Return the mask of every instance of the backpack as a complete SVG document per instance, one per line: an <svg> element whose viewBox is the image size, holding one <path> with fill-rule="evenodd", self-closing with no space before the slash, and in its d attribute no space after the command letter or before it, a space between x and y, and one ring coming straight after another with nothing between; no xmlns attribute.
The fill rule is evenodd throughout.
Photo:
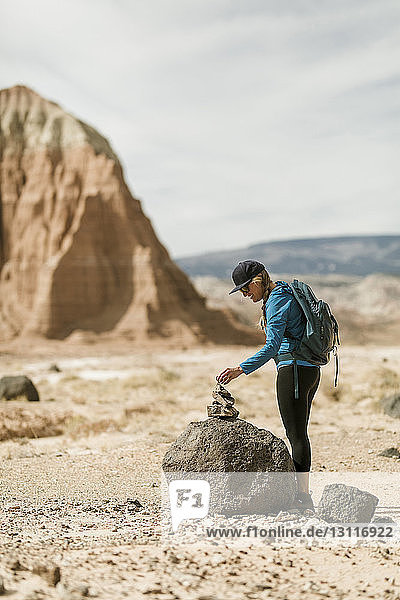
<svg viewBox="0 0 400 600"><path fill-rule="evenodd" d="M281 354L276 357L276 362L289 358L289 356L294 359L295 373L295 398L298 398L298 381L296 360L305 360L317 366L321 366L325 365L329 362L331 351L335 357L335 373L334 386L337 386L339 370L339 361L337 351L337 346L340 345L338 324L330 309L329 305L323 300L318 300L310 286L303 282L294 279L290 286L294 296L301 308L306 320L306 327L301 341L297 340L298 344L290 353Z"/></svg>

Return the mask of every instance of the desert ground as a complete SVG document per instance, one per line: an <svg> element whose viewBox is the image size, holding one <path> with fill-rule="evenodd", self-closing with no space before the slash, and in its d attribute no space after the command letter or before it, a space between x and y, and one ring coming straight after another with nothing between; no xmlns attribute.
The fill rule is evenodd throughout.
<svg viewBox="0 0 400 600"><path fill-rule="evenodd" d="M0 346L1 375L25 374L33 380L41 397L39 404L20 399L0 402L0 441L1 470L0 595L18 599L78 599L88 597L103 599L141 598L205 600L284 598L365 598L400 599L400 546L373 543L361 546L285 546L255 543L245 547L222 540L179 545L161 539L159 520L161 464L165 451L190 422L205 419L217 373L252 354L253 348L206 346L192 348L148 347L136 348L127 342L83 344L77 338L69 342L21 342ZM342 345L339 387L333 388L333 363L324 368L322 382L314 402L309 429L313 452L311 482L313 490L313 473L369 471L373 477L400 472L400 459L378 456L383 449L400 446L400 420L383 414L379 400L400 389L400 347L391 346L356 346ZM248 377L241 376L229 385L241 417L273 432L288 444L279 416L274 393L275 366L269 364Z"/></svg>

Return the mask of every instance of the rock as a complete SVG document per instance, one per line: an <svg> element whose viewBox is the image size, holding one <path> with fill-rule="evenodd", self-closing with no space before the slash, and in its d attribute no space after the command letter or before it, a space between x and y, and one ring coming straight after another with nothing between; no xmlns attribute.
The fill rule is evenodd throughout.
<svg viewBox="0 0 400 600"><path fill-rule="evenodd" d="M243 471L247 472L268 471L294 471L293 462L284 442L267 430L260 429L251 423L241 419L218 419L210 418L200 422L192 422L171 446L164 457L162 465L164 471L210 472L234 472Z"/></svg>
<svg viewBox="0 0 400 600"><path fill-rule="evenodd" d="M13 571L20 571L27 570L25 566L22 564L21 563L19 559L11 559L11 560L8 566Z"/></svg>
<svg viewBox="0 0 400 600"><path fill-rule="evenodd" d="M210 417L226 418L229 417L236 418L239 416L239 412L234 406L235 400L229 391L225 388L221 384L217 383L212 393L214 400L212 404L207 406L207 415Z"/></svg>
<svg viewBox="0 0 400 600"><path fill-rule="evenodd" d="M28 377L20 375L22 376L5 376L0 379L0 398L4 398L7 400L11 400L24 395L28 401L39 401L39 395L37 390L32 381Z"/></svg>
<svg viewBox="0 0 400 600"><path fill-rule="evenodd" d="M291 506L295 497L296 483L293 462L285 443L270 432L259 428L244 420L232 418L210 418L201 422L192 422L172 445L164 456L162 467L168 481L175 479L207 479L210 483L211 492L210 513L219 512L225 514L260 514L275 513Z"/></svg>
<svg viewBox="0 0 400 600"><path fill-rule="evenodd" d="M61 572L59 566L51 563L37 563L32 566L32 572L37 575L43 578L48 584L52 586L56 586L60 582L61 578Z"/></svg>
<svg viewBox="0 0 400 600"><path fill-rule="evenodd" d="M139 500L131 498L127 498L126 501L127 506L128 504L128 510L132 511L136 511L140 510L144 507Z"/></svg>
<svg viewBox="0 0 400 600"><path fill-rule="evenodd" d="M119 511L136 512L142 510L144 507L140 502L139 500L131 498L127 498L125 502L123 503L116 504L113 508L114 511Z"/></svg>
<svg viewBox="0 0 400 600"><path fill-rule="evenodd" d="M376 516L372 521L372 523L396 523L396 521L392 518L388 516Z"/></svg>
<svg viewBox="0 0 400 600"><path fill-rule="evenodd" d="M330 484L325 486L318 508L317 513L319 517L328 522L355 523L366 523L371 521L376 507L379 501L377 497L356 487L343 484Z"/></svg>
<svg viewBox="0 0 400 600"><path fill-rule="evenodd" d="M61 370L58 366L58 365L54 363L50 365L49 370L50 372L54 372L59 373L61 372Z"/></svg>
<svg viewBox="0 0 400 600"><path fill-rule="evenodd" d="M400 452L397 448L393 447L389 447L391 448L388 448L379 453L378 456L381 456L391 458L400 458Z"/></svg>
<svg viewBox="0 0 400 600"><path fill-rule="evenodd" d="M0 163L2 175L0 185L0 338L34 335L62 339L80 332L90 337L78 337L77 341L91 342L101 333L138 342L156 338L174 338L182 345L211 340L220 343L260 343L262 335L238 323L230 312L209 309L185 273L178 268L156 236L150 221L143 213L139 200L132 196L124 179L121 164L107 140L95 130L27 87L17 86L0 91Z"/></svg>
<svg viewBox="0 0 400 600"><path fill-rule="evenodd" d="M383 409L384 413L394 418L400 418L400 392L392 395L381 400L381 405Z"/></svg>

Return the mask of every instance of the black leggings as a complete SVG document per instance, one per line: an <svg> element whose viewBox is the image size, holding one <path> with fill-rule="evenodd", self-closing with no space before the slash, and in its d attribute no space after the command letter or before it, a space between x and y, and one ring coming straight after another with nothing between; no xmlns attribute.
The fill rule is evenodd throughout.
<svg viewBox="0 0 400 600"><path fill-rule="evenodd" d="M299 398L295 400L293 364L280 367L278 370L277 380L276 384L278 404L283 424L285 428L287 437L292 447L292 454L295 470L299 472L306 472L310 471L311 463L311 448L307 430L312 401L317 390L320 380L320 371L319 367L298 366L299 390Z"/></svg>

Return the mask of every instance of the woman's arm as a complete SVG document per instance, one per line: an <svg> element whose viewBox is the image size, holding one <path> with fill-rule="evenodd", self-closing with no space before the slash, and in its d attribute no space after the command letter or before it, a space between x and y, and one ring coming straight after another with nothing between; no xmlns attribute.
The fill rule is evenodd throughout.
<svg viewBox="0 0 400 600"><path fill-rule="evenodd" d="M231 380L236 378L243 373L243 369L239 366L237 367L231 368L227 368L219 374L216 378L217 381L222 384L226 384L230 382Z"/></svg>

